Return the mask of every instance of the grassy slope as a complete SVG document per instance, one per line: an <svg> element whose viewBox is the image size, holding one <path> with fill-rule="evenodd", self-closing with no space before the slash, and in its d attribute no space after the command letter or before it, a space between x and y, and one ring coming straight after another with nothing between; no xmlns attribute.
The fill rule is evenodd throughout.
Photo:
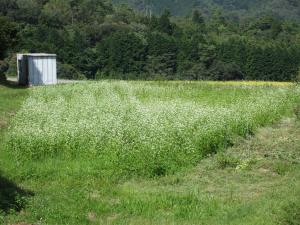
<svg viewBox="0 0 300 225"><path fill-rule="evenodd" d="M141 180L112 181L105 178L96 170L89 166L89 162L77 161L66 163L62 161L53 160L46 163L29 165L12 165L12 160L1 150L0 155L0 168L3 172L0 178L0 209L5 210L6 214L0 214L0 223L9 224L20 222L47 224L147 224L273 224L299 224L300 218L300 169L300 123L292 119L286 119L277 126L261 129L256 136L247 140L241 140L225 152L204 160L195 169L170 176L155 179ZM0 87L1 121L7 121L9 116L18 109L28 90ZM8 177L19 185L8 182ZM11 196L4 195L6 190ZM3 124L0 130L6 129ZM9 102L8 96L12 97Z"/></svg>

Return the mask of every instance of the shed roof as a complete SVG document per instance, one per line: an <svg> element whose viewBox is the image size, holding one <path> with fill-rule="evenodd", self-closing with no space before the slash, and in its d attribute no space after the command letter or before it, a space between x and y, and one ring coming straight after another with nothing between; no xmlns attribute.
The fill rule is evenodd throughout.
<svg viewBox="0 0 300 225"><path fill-rule="evenodd" d="M25 54L22 53L17 54L20 56L29 56L44 57L50 57L48 56L56 57L56 54L52 54L42 53L23 53Z"/></svg>

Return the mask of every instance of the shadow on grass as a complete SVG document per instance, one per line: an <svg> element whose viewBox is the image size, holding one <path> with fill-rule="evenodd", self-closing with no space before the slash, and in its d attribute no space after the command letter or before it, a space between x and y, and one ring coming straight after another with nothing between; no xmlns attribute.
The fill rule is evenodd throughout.
<svg viewBox="0 0 300 225"><path fill-rule="evenodd" d="M30 191L22 189L23 188L18 187L15 183L0 175L0 211L4 212L6 214L10 212L11 210L19 212L20 211L25 207L27 197L30 197L34 195L34 193Z"/></svg>
<svg viewBox="0 0 300 225"><path fill-rule="evenodd" d="M29 87L27 86L23 86L19 85L17 81L5 80L7 81L0 81L0 85L4 86L8 88L17 89L25 89Z"/></svg>

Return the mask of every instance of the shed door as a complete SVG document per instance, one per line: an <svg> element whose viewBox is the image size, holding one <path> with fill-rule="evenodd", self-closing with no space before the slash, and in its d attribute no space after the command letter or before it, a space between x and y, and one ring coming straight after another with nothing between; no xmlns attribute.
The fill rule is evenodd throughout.
<svg viewBox="0 0 300 225"><path fill-rule="evenodd" d="M56 58L54 57L36 56L32 56L30 57L29 58L29 83L32 85L50 84L54 84L57 82L56 77Z"/></svg>
<svg viewBox="0 0 300 225"><path fill-rule="evenodd" d="M32 85L39 85L44 83L43 78L43 68L42 63L43 59L42 57L30 56L29 58L28 56L29 78L29 84Z"/></svg>
<svg viewBox="0 0 300 225"><path fill-rule="evenodd" d="M18 75L19 83L22 85L28 85L29 81L28 64L28 60L26 56L21 57L23 58L18 59Z"/></svg>

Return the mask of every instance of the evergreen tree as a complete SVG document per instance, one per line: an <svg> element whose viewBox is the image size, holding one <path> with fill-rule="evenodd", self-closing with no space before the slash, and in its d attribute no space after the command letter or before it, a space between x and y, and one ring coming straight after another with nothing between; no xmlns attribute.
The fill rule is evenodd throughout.
<svg viewBox="0 0 300 225"><path fill-rule="evenodd" d="M102 43L97 48L98 59L101 65L103 65L103 69L120 73L141 72L143 68L146 55L145 53L146 49L143 43L135 34L128 32L116 32L108 38Z"/></svg>
<svg viewBox="0 0 300 225"><path fill-rule="evenodd" d="M203 25L204 23L204 19L200 11L198 10L194 10L193 12L192 19L193 23L200 25Z"/></svg>
<svg viewBox="0 0 300 225"><path fill-rule="evenodd" d="M0 0L0 60L4 59L9 65L9 73L16 74L14 57L16 52L41 52L56 53L59 64L63 65L61 74L66 77L79 77L83 75L88 78L102 78L106 77L128 79L134 78L147 79L154 78L157 74L165 79L217 79L221 80L236 79L275 80L290 80L297 74L300 63L300 27L298 23L284 20L274 14L241 20L226 13L226 8L220 8L214 12L206 11L204 17L198 9L188 18L171 17L171 13L166 10L159 16L142 15L125 6L113 6L109 0ZM229 0L236 6L246 8L250 6L245 1ZM76 71L75 76L66 76L66 71ZM215 1L223 4L227 1Z"/></svg>
<svg viewBox="0 0 300 225"><path fill-rule="evenodd" d="M158 20L157 29L159 31L167 34L172 35L174 30L173 24L171 23L170 18L171 15L169 11L167 10L165 10L163 14L162 14Z"/></svg>
<svg viewBox="0 0 300 225"><path fill-rule="evenodd" d="M7 17L0 17L0 60L4 58L6 51L16 43L17 33L17 25L9 20Z"/></svg>

